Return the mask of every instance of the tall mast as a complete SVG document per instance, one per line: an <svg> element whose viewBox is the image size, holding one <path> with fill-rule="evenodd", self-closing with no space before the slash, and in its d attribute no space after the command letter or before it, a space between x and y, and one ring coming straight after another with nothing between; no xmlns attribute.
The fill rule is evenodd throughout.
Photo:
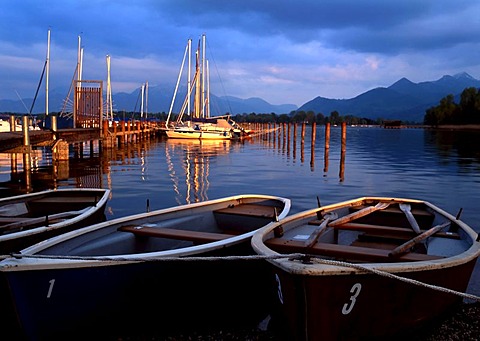
<svg viewBox="0 0 480 341"><path fill-rule="evenodd" d="M148 81L146 81L145 88L145 120L147 119L148 107Z"/></svg>
<svg viewBox="0 0 480 341"><path fill-rule="evenodd" d="M185 49L184 55L179 73L176 84L174 93L166 121L166 126L168 127L174 104L178 89L179 84L182 76L184 66L187 55L188 53L189 63L189 69L190 67L190 63L191 55L190 57L191 45L191 39L189 39L187 45ZM189 90L186 99L188 102L187 104L189 109L190 107L190 100L191 90L190 79L188 83L189 87ZM181 119L183 115L183 107L182 110L179 114L177 121L181 121ZM191 114L189 110L188 114ZM190 73L188 73L189 75L190 77Z"/></svg>
<svg viewBox="0 0 480 341"><path fill-rule="evenodd" d="M209 74L210 76L209 69L209 62L207 59L206 63L207 77L207 90L206 107L205 111L206 109L205 117L209 118L210 116L210 79Z"/></svg>
<svg viewBox="0 0 480 341"><path fill-rule="evenodd" d="M201 91L200 86L201 88L200 71L200 59L199 61L200 55L200 41L199 43L196 54L196 70L194 78L195 80L195 91L194 106L194 110L193 117L198 118L200 118L202 102L201 95Z"/></svg>
<svg viewBox="0 0 480 341"><path fill-rule="evenodd" d="M110 59L111 59L109 55L106 56L107 70L107 96L106 100L107 112L106 116L107 120L112 121L113 119L113 109L111 83L111 76L110 78L111 73L111 69L110 64L111 66Z"/></svg>
<svg viewBox="0 0 480 341"><path fill-rule="evenodd" d="M206 117L205 112L205 66L205 34L203 34L202 37L202 73L201 71L202 79L202 116L203 118Z"/></svg>
<svg viewBox="0 0 480 341"><path fill-rule="evenodd" d="M47 47L46 66L46 74L45 93L45 113L47 117L49 114L49 97L48 93L49 89L49 77L50 57L50 29L48 30Z"/></svg>
<svg viewBox="0 0 480 341"><path fill-rule="evenodd" d="M82 52L81 43L81 37L79 34L78 38L78 42L77 59L77 75L76 80L79 81L81 80L82 76L81 64L82 56L83 50ZM77 84L78 86L78 83Z"/></svg>
<svg viewBox="0 0 480 341"><path fill-rule="evenodd" d="M75 89L81 88L80 87L81 73L82 73L81 69L81 65L82 55L83 54L81 46L81 38L79 34L78 38L78 42L77 61L77 72L76 76ZM79 108L78 106L79 104L79 95L80 97L79 91L76 91L75 96L76 107L74 108L73 115L73 128L76 128L76 115Z"/></svg>
<svg viewBox="0 0 480 341"><path fill-rule="evenodd" d="M142 84L141 89L141 105L140 114L140 118L143 119L143 114L144 98L145 84Z"/></svg>
<svg viewBox="0 0 480 341"><path fill-rule="evenodd" d="M187 46L188 54L188 84L187 93L188 98L187 107L187 111L190 116L191 112L191 44L192 40L190 39L189 38Z"/></svg>

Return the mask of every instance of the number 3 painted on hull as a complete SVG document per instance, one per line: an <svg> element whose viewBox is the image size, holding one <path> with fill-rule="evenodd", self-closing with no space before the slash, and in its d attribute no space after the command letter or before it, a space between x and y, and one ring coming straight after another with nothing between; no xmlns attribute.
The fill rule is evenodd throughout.
<svg viewBox="0 0 480 341"><path fill-rule="evenodd" d="M350 313L352 310L356 302L356 300L361 290L361 284L359 283L355 283L350 290L350 292L352 295L350 298L350 302L344 304L342 310L342 314L346 315Z"/></svg>
<svg viewBox="0 0 480 341"><path fill-rule="evenodd" d="M277 292L279 300L281 303L282 304L284 303L283 298L282 290L279 276L277 275L279 274L275 274L275 278L278 286L278 288Z"/></svg>

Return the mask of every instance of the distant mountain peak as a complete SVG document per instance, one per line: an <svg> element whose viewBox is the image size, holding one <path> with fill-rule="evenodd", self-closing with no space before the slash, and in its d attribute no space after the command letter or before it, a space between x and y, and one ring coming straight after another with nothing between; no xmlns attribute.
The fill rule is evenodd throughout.
<svg viewBox="0 0 480 341"><path fill-rule="evenodd" d="M400 85L409 85L414 84L413 82L408 79L404 77L403 77L396 82L389 87L392 87Z"/></svg>
<svg viewBox="0 0 480 341"><path fill-rule="evenodd" d="M337 100L329 99L318 96L300 107L298 111L310 111L319 112L327 115L333 111L337 111L342 115L351 115L373 119L379 118L415 122L422 122L427 109L438 104L441 99L450 94L458 97L465 88L472 87L480 88L480 81L474 78L464 71L453 76L449 75L444 75L440 80L415 83L404 77L387 87L379 87L365 92L351 99Z"/></svg>
<svg viewBox="0 0 480 341"><path fill-rule="evenodd" d="M454 75L453 74L453 78L458 79L464 78L472 80L475 80L475 78L471 76L471 75L466 72L461 72L459 73L458 73Z"/></svg>

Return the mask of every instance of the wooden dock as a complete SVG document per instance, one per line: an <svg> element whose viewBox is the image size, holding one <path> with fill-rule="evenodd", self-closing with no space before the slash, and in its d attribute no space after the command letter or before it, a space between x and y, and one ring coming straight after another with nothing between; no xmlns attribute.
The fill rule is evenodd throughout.
<svg viewBox="0 0 480 341"><path fill-rule="evenodd" d="M77 128L50 130L29 130L27 137L22 131L6 132L0 132L0 152L5 153L27 153L31 148L42 147L53 147L60 142L68 145L72 144L96 141L100 141L103 148L110 148L123 144L135 142L143 138L147 138L160 132L161 131L156 123L146 122L120 122L111 126L105 121L102 128Z"/></svg>

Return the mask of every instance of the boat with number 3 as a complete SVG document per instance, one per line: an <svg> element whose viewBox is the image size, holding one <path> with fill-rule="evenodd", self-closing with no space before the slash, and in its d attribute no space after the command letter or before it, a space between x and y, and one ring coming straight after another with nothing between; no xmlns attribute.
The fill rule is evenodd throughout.
<svg viewBox="0 0 480 341"><path fill-rule="evenodd" d="M292 215L280 222L272 224L257 231L252 238L252 247L259 255L273 257L283 254L293 254L291 258L268 259L271 273L271 291L275 297L272 324L281 326L282 332L290 340L338 340L383 339L412 331L439 316L461 302L467 287L480 251L479 235L460 219L425 201L409 199L373 197L365 197L312 209Z"/></svg>

